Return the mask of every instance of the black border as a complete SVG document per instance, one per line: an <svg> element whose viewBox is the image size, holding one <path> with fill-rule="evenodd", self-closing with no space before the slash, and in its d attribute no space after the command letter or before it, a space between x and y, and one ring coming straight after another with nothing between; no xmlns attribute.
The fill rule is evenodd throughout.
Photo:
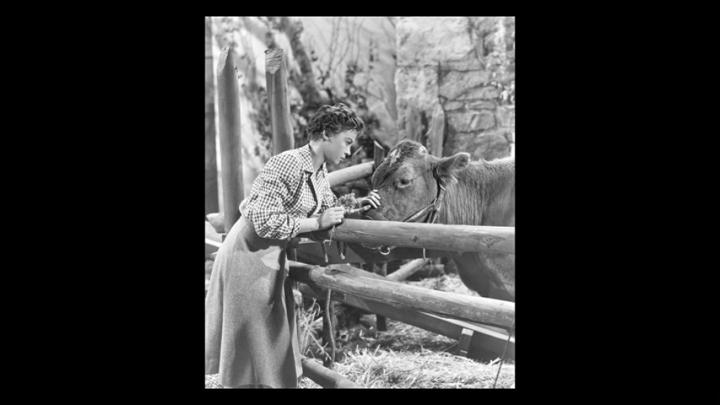
<svg viewBox="0 0 720 405"><path fill-rule="evenodd" d="M79 116L77 136L64 160L81 180L82 197L74 197L74 211L61 238L69 251L80 253L84 267L74 274L72 295L61 293L63 302L70 302L74 322L64 320L56 330L74 327L66 349L76 348L66 364L75 365L98 387L124 390L147 389L176 393L224 392L205 389L202 374L204 323L204 297L199 269L203 260L201 216L204 212L203 139L204 125L204 15L188 18L117 15L91 26L100 33L89 39L86 31L73 32L68 40L86 38L81 68L56 80L67 80L62 96L67 116ZM656 351L650 344L653 337L641 331L657 328L654 301L643 296L653 289L659 269L646 254L637 254L638 227L643 227L638 215L657 204L645 195L648 178L627 162L640 160L635 151L649 142L637 126L625 123L638 109L628 99L628 79L637 79L636 48L628 49L635 19L615 15L612 20L587 16L551 17L525 13L517 16L517 76L518 188L517 221L518 311L517 390L482 395L522 395L535 389L562 391L574 387L592 387L606 392L637 386L638 380L659 381L646 365L657 364ZM624 41L610 34L614 28L625 30ZM65 190L59 190L56 199L63 202ZM68 55L60 50L55 61Z"/></svg>

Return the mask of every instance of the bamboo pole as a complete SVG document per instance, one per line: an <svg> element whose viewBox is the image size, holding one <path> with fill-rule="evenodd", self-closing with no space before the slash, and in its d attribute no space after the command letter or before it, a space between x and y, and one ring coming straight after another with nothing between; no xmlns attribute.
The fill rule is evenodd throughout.
<svg viewBox="0 0 720 405"><path fill-rule="evenodd" d="M221 158L223 201L225 232L227 233L239 217L239 205L242 199L243 190L242 177L241 144L241 131L239 89L235 66L235 51L230 45L221 53L218 63L218 97L219 131Z"/></svg>
<svg viewBox="0 0 720 405"><path fill-rule="evenodd" d="M332 239L345 242L369 244L375 246L386 245L400 247L420 248L460 252L480 252L514 254L515 250L515 227L505 227L412 223L394 221L378 221L351 219L346 218L342 224L336 226Z"/></svg>
<svg viewBox="0 0 720 405"><path fill-rule="evenodd" d="M366 162L351 166L328 173L327 179L331 187L343 184L349 181L361 179L371 175L374 169L374 162Z"/></svg>
<svg viewBox="0 0 720 405"><path fill-rule="evenodd" d="M303 358L301 361L304 375L323 387L324 388L362 388L362 387L339 374L322 366L307 358Z"/></svg>
<svg viewBox="0 0 720 405"><path fill-rule="evenodd" d="M294 138L289 106L288 89L288 81L287 58L283 50L279 48L270 48L265 51L266 75L266 79L268 102L270 107L271 121L273 136L273 156L287 150L294 148Z"/></svg>
<svg viewBox="0 0 720 405"><path fill-rule="evenodd" d="M358 272L368 273L348 265L333 265L325 268L296 262L289 262L290 276L296 280L315 286L357 296L361 298L382 302L389 305L414 309L468 321L508 328L512 327L515 314L515 303L489 298L468 296L446 292L437 291L386 280L364 275Z"/></svg>

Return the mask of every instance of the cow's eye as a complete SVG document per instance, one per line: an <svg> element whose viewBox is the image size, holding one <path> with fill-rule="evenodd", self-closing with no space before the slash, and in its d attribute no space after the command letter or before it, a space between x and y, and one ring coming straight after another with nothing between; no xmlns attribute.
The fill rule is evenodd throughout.
<svg viewBox="0 0 720 405"><path fill-rule="evenodd" d="M400 179L398 184L399 184L400 187L404 187L408 186L411 182L411 180L409 179Z"/></svg>

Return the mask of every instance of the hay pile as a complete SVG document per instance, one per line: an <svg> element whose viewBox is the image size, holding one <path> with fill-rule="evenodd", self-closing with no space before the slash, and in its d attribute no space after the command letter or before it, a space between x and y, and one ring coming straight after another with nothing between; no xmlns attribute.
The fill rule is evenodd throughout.
<svg viewBox="0 0 720 405"><path fill-rule="evenodd" d="M417 286L440 291L451 292L459 294L475 296L480 296L479 294L464 285L457 274L446 274L439 277L428 278L418 281L407 281L406 283L409 285Z"/></svg>
<svg viewBox="0 0 720 405"><path fill-rule="evenodd" d="M491 388L497 372L497 365L479 363L470 359L445 352L437 352L429 350L423 350L419 352L396 352L392 350L381 350L379 346L374 350L364 349L353 353L349 353L345 361L334 366L336 371L351 380L367 388ZM502 388L509 387L514 383L514 364L504 363L496 387Z"/></svg>
<svg viewBox="0 0 720 405"><path fill-rule="evenodd" d="M370 344L364 347L358 347L345 353L345 358L335 364L334 370L351 380L367 388L491 388L498 369L497 362L483 363L454 354L458 342L447 337L388 319L388 332L377 332L377 338ZM514 384L514 363L506 361L502 368L496 387L507 388ZM369 314L370 320L375 317Z"/></svg>

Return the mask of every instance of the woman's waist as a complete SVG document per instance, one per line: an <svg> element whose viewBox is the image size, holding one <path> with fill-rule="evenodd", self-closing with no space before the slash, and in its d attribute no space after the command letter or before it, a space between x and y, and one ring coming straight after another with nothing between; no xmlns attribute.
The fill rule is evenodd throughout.
<svg viewBox="0 0 720 405"><path fill-rule="evenodd" d="M252 251L264 249L274 246L283 247L287 246L288 241L286 240L263 238L258 236L251 221L250 221L248 217L241 215L236 224L239 235L241 237L246 241L248 246Z"/></svg>

